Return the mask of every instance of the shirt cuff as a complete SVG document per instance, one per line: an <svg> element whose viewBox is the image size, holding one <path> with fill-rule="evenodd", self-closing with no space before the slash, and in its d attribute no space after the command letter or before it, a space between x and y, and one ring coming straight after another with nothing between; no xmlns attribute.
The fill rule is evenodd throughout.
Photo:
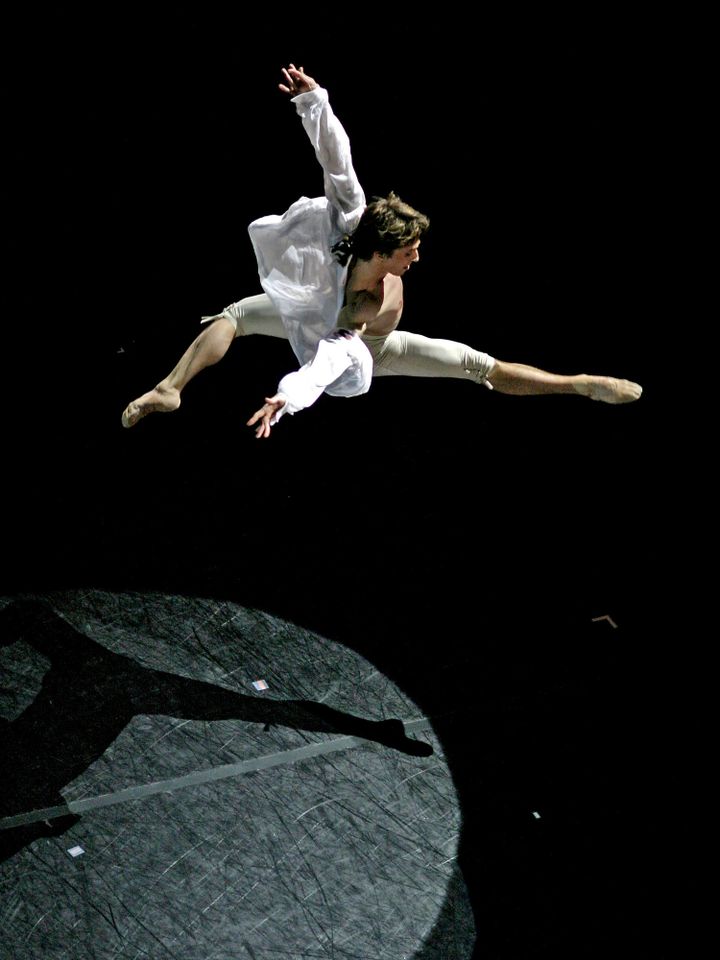
<svg viewBox="0 0 720 960"><path fill-rule="evenodd" d="M312 108L313 105L324 102L328 102L329 98L328 90L318 85L315 89L299 94L291 99L294 104L299 115L303 115L307 110Z"/></svg>

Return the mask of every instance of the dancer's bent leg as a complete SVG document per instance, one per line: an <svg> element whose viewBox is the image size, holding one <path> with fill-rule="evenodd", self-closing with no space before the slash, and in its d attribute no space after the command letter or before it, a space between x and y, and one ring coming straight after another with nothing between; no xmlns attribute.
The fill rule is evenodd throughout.
<svg viewBox="0 0 720 960"><path fill-rule="evenodd" d="M202 319L210 324L193 342L168 376L148 392L130 403L122 414L123 427L132 427L149 413L174 411L180 406L180 393L188 382L205 368L218 362L225 354L235 338L252 334L259 334L282 338L287 338L282 321L266 294L262 294L245 298L229 306L220 314Z"/></svg>
<svg viewBox="0 0 720 960"><path fill-rule="evenodd" d="M218 362L225 355L236 335L235 327L230 320L220 317L212 322L193 342L168 376L161 381L151 390L130 403L122 414L122 425L127 428L133 426L149 413L174 411L180 406L182 390L190 380L205 368Z"/></svg>

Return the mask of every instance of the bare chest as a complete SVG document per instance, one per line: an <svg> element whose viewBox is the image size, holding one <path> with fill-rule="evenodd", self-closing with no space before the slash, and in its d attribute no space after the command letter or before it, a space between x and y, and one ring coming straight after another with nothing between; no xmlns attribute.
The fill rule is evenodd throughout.
<svg viewBox="0 0 720 960"><path fill-rule="evenodd" d="M398 325L402 315L403 307L403 286L401 278L391 275L387 275L379 286L371 292L365 290L357 291L349 290L347 294L347 301L350 305L356 300L362 303L363 320L366 325L365 334L373 336L382 336L394 330Z"/></svg>

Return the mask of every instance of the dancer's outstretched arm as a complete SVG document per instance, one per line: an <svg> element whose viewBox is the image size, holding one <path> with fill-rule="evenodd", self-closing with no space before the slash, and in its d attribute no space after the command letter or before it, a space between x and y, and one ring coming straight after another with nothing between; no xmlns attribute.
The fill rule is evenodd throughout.
<svg viewBox="0 0 720 960"><path fill-rule="evenodd" d="M335 227L342 232L353 232L365 207L365 196L353 166L349 137L330 105L327 91L300 68L291 63L287 69L283 68L285 83L278 84L280 89L291 96L323 171L325 195L330 203L335 220Z"/></svg>

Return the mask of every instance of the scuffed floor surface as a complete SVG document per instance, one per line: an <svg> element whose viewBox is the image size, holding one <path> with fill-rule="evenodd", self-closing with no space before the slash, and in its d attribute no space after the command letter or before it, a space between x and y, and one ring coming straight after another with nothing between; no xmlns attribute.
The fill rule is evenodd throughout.
<svg viewBox="0 0 720 960"><path fill-rule="evenodd" d="M398 688L358 654L278 618L230 603L177 596L118 594L86 590L0 601L3 739L2 870L3 935L0 956L18 959L209 960L299 958L470 958L475 931L465 888L456 865L460 820L453 782L430 722ZM383 721L404 720L405 731Z"/></svg>

